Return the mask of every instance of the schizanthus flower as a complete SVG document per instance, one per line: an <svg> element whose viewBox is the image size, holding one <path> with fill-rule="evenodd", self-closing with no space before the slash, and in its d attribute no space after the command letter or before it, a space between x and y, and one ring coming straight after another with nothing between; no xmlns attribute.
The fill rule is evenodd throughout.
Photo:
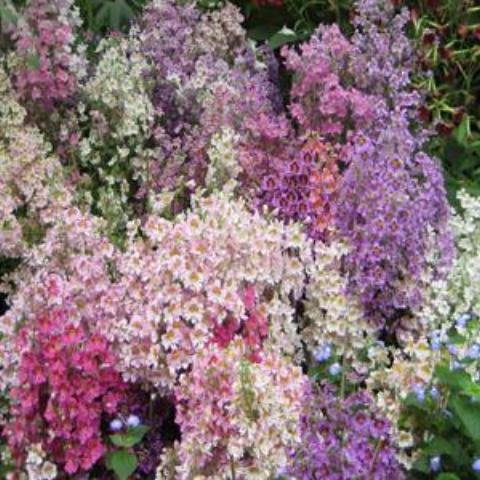
<svg viewBox="0 0 480 480"><path fill-rule="evenodd" d="M17 24L13 28L11 33L15 43L15 52L12 60L12 64L15 88L20 98L29 109L37 105L49 113L61 103L72 97L76 90L79 79L85 75L86 69L82 48L77 48L74 30L80 25L80 18L78 10L71 0L34 0L27 3Z"/></svg>
<svg viewBox="0 0 480 480"><path fill-rule="evenodd" d="M69 320L71 306L64 306L40 315L35 321L21 328L18 334L17 347L21 353L17 376L18 383L11 391L12 406L11 411L12 421L6 428L9 444L19 461L31 444L41 443L49 458L71 475L79 471L88 471L105 453L106 447L101 438L101 421L104 414L114 414L124 398L125 388L120 375L115 369L116 361L106 340L99 334L91 335L83 324L76 325Z"/></svg>
<svg viewBox="0 0 480 480"><path fill-rule="evenodd" d="M364 0L356 3L361 16L356 21L357 31L351 42L343 37L337 27L320 27L299 52L285 48L286 66L295 73L290 110L302 131L311 130L335 143L341 174L337 184L333 206L334 223L340 239L350 244L351 248L344 265L350 293L359 297L367 317L378 327L387 327L400 332L408 321L408 315L417 308L422 299L424 274L427 269L426 257L431 247L443 252L433 276L437 276L451 260L452 248L448 225L449 212L441 170L436 161L421 151L428 133L416 125L415 114L420 96L410 92L410 76L412 67L411 50L404 32L405 14L396 17L393 7L381 8L386 2ZM376 62L382 60L391 49L395 54L380 67Z"/></svg>
<svg viewBox="0 0 480 480"><path fill-rule="evenodd" d="M404 476L396 458L396 452L392 443L389 423L376 408L371 397L363 392L353 393L342 399L331 385L323 384L319 388L306 394L300 429L301 433L301 447L291 453L292 465L284 472L299 479L345 480L355 478L366 480L374 479L379 480L396 479L401 480Z"/></svg>
<svg viewBox="0 0 480 480"><path fill-rule="evenodd" d="M298 441L298 425L302 395L305 387L305 378L298 367L293 366L287 361L270 352L264 352L258 362L248 361L246 348L238 338L226 349L221 350L213 346L202 351L195 360L191 372L183 375L176 391L178 404L177 421L181 428L182 441L176 448L180 464L177 468L178 478L189 479L195 474L214 479L228 478L233 470L239 478L267 479L287 464L286 449L294 446Z"/></svg>
<svg viewBox="0 0 480 480"><path fill-rule="evenodd" d="M310 261L309 243L298 225L284 226L281 222L268 220L257 213L251 214L242 201L235 200L226 193L204 198L196 198L192 211L178 216L171 222L153 215L148 218L143 228L144 236L133 240L118 265L121 280L119 284L125 293L122 303L125 309L110 331L113 341L118 342L122 368L129 379L144 380L169 387L173 386L179 373L190 365L196 355L212 342L225 347L236 334L243 336L254 352L264 344L276 345L278 349L293 355L298 348L299 342L295 329L290 298L299 298L303 290L304 276L304 265Z"/></svg>
<svg viewBox="0 0 480 480"><path fill-rule="evenodd" d="M55 211L69 204L71 200L71 194L65 186L62 166L56 157L52 154L48 145L37 128L26 125L26 112L14 98L11 85L4 71L0 68L0 256L23 256L27 251L29 245L38 241L43 234L44 229L52 220Z"/></svg>

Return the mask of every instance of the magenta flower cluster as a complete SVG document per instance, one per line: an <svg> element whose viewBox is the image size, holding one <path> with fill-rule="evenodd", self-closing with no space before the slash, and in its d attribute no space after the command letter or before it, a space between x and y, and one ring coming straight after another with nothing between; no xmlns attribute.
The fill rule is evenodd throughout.
<svg viewBox="0 0 480 480"><path fill-rule="evenodd" d="M21 352L18 367L18 384L11 390L12 420L6 427L6 434L16 460L21 462L30 444L41 443L45 452L70 475L91 469L107 451L101 435L101 423L105 416L113 415L125 400L126 386L115 368L116 360L106 339L97 333L92 334L82 325L76 325L69 321L71 307L60 307L40 315L30 325L23 326L17 336L17 349Z"/></svg>
<svg viewBox="0 0 480 480"><path fill-rule="evenodd" d="M80 57L75 54L75 34L74 29L78 21L70 0L51 2L47 0L36 0L28 3L24 11L20 25L12 33L12 37L15 43L15 60L14 83L17 93L22 100L32 107L37 104L47 111L51 111L61 103L69 99L77 91L77 79L81 76L84 66Z"/></svg>

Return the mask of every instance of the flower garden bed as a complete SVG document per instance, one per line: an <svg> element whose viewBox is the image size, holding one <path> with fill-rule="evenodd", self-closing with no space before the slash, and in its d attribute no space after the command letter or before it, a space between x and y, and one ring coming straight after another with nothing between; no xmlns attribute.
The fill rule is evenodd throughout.
<svg viewBox="0 0 480 480"><path fill-rule="evenodd" d="M12 479L319 480L480 480L480 198L479 82L480 49L480 8L468 1L393 2L389 0L236 2L162 0L142 1L32 0L0 4L0 477Z"/></svg>

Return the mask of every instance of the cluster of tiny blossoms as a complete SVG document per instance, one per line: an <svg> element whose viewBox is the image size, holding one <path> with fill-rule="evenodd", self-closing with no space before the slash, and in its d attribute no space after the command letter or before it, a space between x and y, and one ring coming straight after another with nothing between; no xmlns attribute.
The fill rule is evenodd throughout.
<svg viewBox="0 0 480 480"><path fill-rule="evenodd" d="M60 103L64 102L76 93L77 83L86 73L86 63L84 57L84 47L76 45L75 29L81 24L78 9L71 0L35 0L27 2L27 7L20 12L18 20L10 33L15 43L15 50L9 62L13 72L15 90L21 100L26 103L29 109L35 106L40 106L49 113Z"/></svg>
<svg viewBox="0 0 480 480"><path fill-rule="evenodd" d="M176 447L176 455L179 462L174 479L189 479L199 474L212 479L225 479L235 477L240 479L269 479L288 463L287 450L296 446L299 440L297 426L300 416L302 399L306 381L299 368L274 353L265 352L259 362L251 362L242 340L237 338L225 350L212 345L202 350L195 359L191 371L181 377L179 385L175 391L178 404L177 420L182 431L182 440ZM157 478L166 478L160 472Z"/></svg>
<svg viewBox="0 0 480 480"><path fill-rule="evenodd" d="M16 374L19 361L19 353L15 345L18 328L25 323L33 322L45 309L56 308L64 303L76 304L77 309L70 312L70 320L78 323L81 317L94 331L107 329L112 320L118 316L118 311L121 306L118 291L113 283L110 268L115 257L115 250L111 243L99 233L103 223L94 217L82 213L74 207L59 211L54 225L46 231L41 243L29 249L28 254L21 267L11 275L11 282L15 287L9 298L9 309L3 316L0 325L0 358L3 369L0 385L3 391L18 382Z"/></svg>
<svg viewBox="0 0 480 480"><path fill-rule="evenodd" d="M346 281L341 274L341 260L348 252L348 246L337 242L333 242L329 245L316 245L314 253L315 261L311 263L308 269L309 280L306 290L305 315L306 319L302 334L302 338L311 354L318 348L327 345L334 345L339 353L349 357L353 356L368 343L368 338L373 339L376 331L367 321L359 304L347 295L347 286Z"/></svg>
<svg viewBox="0 0 480 480"><path fill-rule="evenodd" d="M26 460L26 467L28 478L31 480L52 480L57 478L57 469L56 465L46 460L45 459L45 453L42 448L41 444L35 444L29 451Z"/></svg>
<svg viewBox="0 0 480 480"><path fill-rule="evenodd" d="M26 126L25 122L26 112L14 98L11 85L5 72L0 67L0 256L19 256L25 253L29 243L36 241L41 236L44 226L51 221L54 210L68 204L70 195L63 182L63 173L59 161L51 152L40 131L34 127Z"/></svg>
<svg viewBox="0 0 480 480"><path fill-rule="evenodd" d="M78 132L72 132L74 144L78 145L77 152L80 171L84 172L87 178L78 179L82 183L88 182L87 197L108 221L112 229L124 228L130 214L132 197L139 193L132 187L135 183L147 189L149 159L154 153L144 146L152 132L154 121L154 109L148 94L148 83L144 77L148 68L145 57L140 53L140 45L134 31L126 38L111 38L103 40L96 50L100 57L94 74L81 90L83 100L78 106L78 127L82 133L78 139Z"/></svg>
<svg viewBox="0 0 480 480"><path fill-rule="evenodd" d="M366 380L367 388L375 397L376 403L392 424L392 435L395 443L399 449L407 449L399 452L398 459L408 469L413 463L412 452L407 450L413 445L414 440L412 434L407 430L399 428L398 424L402 410L402 403L410 393L417 393L423 396L432 382L436 364L441 358L440 353L432 349L426 337L416 341L408 340L402 349L391 350L379 345L373 345L368 350L368 360L370 371Z"/></svg>
<svg viewBox="0 0 480 480"><path fill-rule="evenodd" d="M291 452L294 464L284 472L300 480L316 479L335 480L354 479L365 480L385 480L389 479L402 480L404 476L396 458L396 452L392 442L390 423L375 406L372 398L365 392L352 393L345 398L338 398L334 388L328 384L323 384L315 391L306 391L301 423L301 447Z"/></svg>
<svg viewBox="0 0 480 480"><path fill-rule="evenodd" d="M301 146L284 160L274 165L269 174L264 176L257 197L258 204L268 206L276 212L278 217L283 219L287 222L298 221L306 225L310 238L326 240L331 232L333 225L333 205L340 175L336 156L331 145L318 138L313 134L300 141Z"/></svg>
<svg viewBox="0 0 480 480"><path fill-rule="evenodd" d="M451 258L451 239L448 233L448 209L441 171L436 161L420 150L428 134L419 127L412 131L419 95L409 91L412 65L412 55L404 31L406 20L405 14L396 15L394 9L377 2L362 0L356 5L360 14L356 22L357 30L351 41L343 37L337 27L320 27L308 43L301 46L299 53L290 48L284 51L287 67L295 73L290 111L302 130L311 130L335 143L338 158L343 167L341 177L337 182L333 212L334 223L340 238L352 246L345 263L349 292L359 298L367 316L376 326L401 331L410 312L421 304L423 287L421 283L427 266L426 260L431 238L428 232L433 231L442 255L438 266L448 264ZM395 52L385 64L385 70L375 62L381 62L387 51Z"/></svg>
<svg viewBox="0 0 480 480"><path fill-rule="evenodd" d="M227 128L240 137L238 162L242 168L242 182L248 186L273 159L272 152L278 150L275 144L287 134L288 127L285 117L278 114L279 94L275 83L276 65L273 55L260 49L255 50L248 42L241 24L243 19L237 8L228 3L219 11L202 14L190 4L182 5L170 0L153 2L146 10L140 22L140 38L145 55L152 67L150 76L153 84L153 103L156 113L162 119L155 127L154 134L158 148L150 170L151 187L155 189L165 188L174 189L180 187L183 182L194 179L198 184L203 181L209 167L207 163L207 152L214 135L222 135L222 131Z"/></svg>
<svg viewBox="0 0 480 480"><path fill-rule="evenodd" d="M453 215L451 221L455 241L456 253L452 268L447 278L435 280L427 291L426 299L416 313L419 320L423 323L428 323L433 328L440 328L445 332L452 322L464 315L480 317L480 288L478 280L480 276L480 201L461 190L458 195L462 212ZM436 257L429 258L430 262L436 262Z"/></svg>
<svg viewBox="0 0 480 480"><path fill-rule="evenodd" d="M303 131L313 131L334 139L341 137L346 131L347 126L351 124L356 128L369 124L373 118L376 99L356 89L354 85L350 85L344 81L349 78L348 68L351 62L352 46L342 34L336 25L329 27L320 27L313 35L309 42L302 44L298 53L295 49L284 49L282 53L285 58L287 68L294 73L295 79L291 91L291 102L289 107L292 115Z"/></svg>
<svg viewBox="0 0 480 480"><path fill-rule="evenodd" d="M284 226L281 222L268 220L257 213L249 213L243 201L235 200L226 192L209 197L196 199L192 210L179 216L172 222L155 215L149 217L142 228L143 236L133 239L117 265L125 297L122 301L124 316L118 318L109 333L117 344L121 365L127 379L146 381L169 387L175 383L177 375L190 365L195 355L213 341L225 343L237 333L247 337L249 326L255 327L262 316L268 320L268 335L263 342L289 355L295 355L299 346L299 340L293 320L294 312L290 303L290 295L298 299L302 294L305 275L305 265L311 258L310 245L298 225Z"/></svg>
<svg viewBox="0 0 480 480"><path fill-rule="evenodd" d="M12 405L10 413L12 420L6 427L6 434L15 458L21 462L29 445L39 442L52 460L63 467L66 473L72 475L79 470L88 471L102 457L106 450L101 438L100 422L103 414L114 414L124 399L125 386L115 368L116 361L105 339L99 334L89 334L84 325L76 325L69 321L71 305L64 305L43 314L21 328L17 335L17 349L21 352L17 376L17 384L10 393Z"/></svg>

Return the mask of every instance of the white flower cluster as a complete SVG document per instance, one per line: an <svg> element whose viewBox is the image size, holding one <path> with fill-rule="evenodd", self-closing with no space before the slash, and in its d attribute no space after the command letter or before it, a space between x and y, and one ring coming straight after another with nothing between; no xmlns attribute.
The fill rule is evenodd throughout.
<svg viewBox="0 0 480 480"><path fill-rule="evenodd" d="M98 193L98 207L110 223L121 225L126 223L128 216L128 204L132 181L147 182L149 165L153 152L144 145L151 134L155 117L154 108L149 97L147 79L148 65L140 50L140 44L133 31L129 38L103 40L98 47L98 52L101 56L94 75L83 88L85 103L81 103L78 108L80 124L88 126L86 136L80 140L79 148L80 160L84 167L92 167L100 178L101 184Z"/></svg>
<svg viewBox="0 0 480 480"><path fill-rule="evenodd" d="M205 198L194 198L192 211L179 215L173 222L154 216L148 218L143 229L144 235L132 241L118 266L122 286L126 296L123 302L125 315L109 333L115 337L126 378L133 380L147 380L166 386L172 386L178 373L189 366L194 355L212 341L213 331L228 321L244 321L247 316L244 294L249 285L255 289L255 309L258 315L269 320L268 337L264 339L264 348L295 355L300 346L289 296L299 299L302 293L305 279L305 266L310 260L310 243L298 225L285 226L281 222L268 220L258 213L249 213L244 201L234 200L224 192Z"/></svg>
<svg viewBox="0 0 480 480"><path fill-rule="evenodd" d="M460 191L457 196L461 204L462 214L456 213L452 215L451 223L455 238L456 254L451 272L446 279L433 281L430 288L425 296L425 301L421 308L416 314L417 318L424 324L430 324L430 330L440 329L443 341L446 337L446 330L459 318L465 314L480 317L480 200L471 196L464 191Z"/></svg>
<svg viewBox="0 0 480 480"><path fill-rule="evenodd" d="M235 180L241 171L241 168L238 162L235 146L239 140L239 136L230 128L226 127L216 134L212 136L208 153L209 160L208 169L205 181L207 187L214 188L220 188L226 184L226 188L235 187Z"/></svg>
<svg viewBox="0 0 480 480"><path fill-rule="evenodd" d="M28 477L28 480L54 480L57 476L57 468L55 464L45 460L45 454L40 443L32 446L28 453L26 461L26 469Z"/></svg>
<svg viewBox="0 0 480 480"><path fill-rule="evenodd" d="M467 311L480 318L480 199L472 197L462 190L458 195L463 211L462 215L455 215L452 220L452 224L455 236L457 251L457 256L454 267L449 279L449 287L451 302L454 306L453 316L456 318Z"/></svg>
<svg viewBox="0 0 480 480"><path fill-rule="evenodd" d="M235 410L231 417L233 426L242 434L231 439L228 451L233 460L240 461L248 451L256 460L255 468L247 468L244 473L244 478L263 480L271 478L272 474L287 466L287 446L293 448L299 441L298 423L302 412L302 394L305 388L305 379L302 375L300 369L270 353L261 363L238 362L236 366L235 379L233 387L236 396L234 404ZM238 473L242 473L240 467Z"/></svg>
<svg viewBox="0 0 480 480"><path fill-rule="evenodd" d="M112 138L121 145L129 137L144 137L149 130L153 120L153 107L148 96L147 87L145 76L149 69L146 60L140 51L140 45L133 32L129 38L103 40L96 51L102 55L94 75L85 86L84 91L90 104L97 107L100 111L111 115L110 119L111 134ZM120 159L122 155L119 147L118 155Z"/></svg>
<svg viewBox="0 0 480 480"><path fill-rule="evenodd" d="M348 253L348 246L338 242L334 242L329 245L320 243L316 245L314 254L315 262L310 265L308 270L309 282L307 286L305 307L306 311L307 322L302 331L302 338L311 354L319 347L329 344L335 345L338 353L354 358L357 351L364 347L373 337L374 329L367 323L357 302L346 293L346 281L340 270L342 257Z"/></svg>
<svg viewBox="0 0 480 480"><path fill-rule="evenodd" d="M409 393L417 393L424 396L427 386L431 384L436 364L440 358L440 353L431 349L425 338L415 341L409 339L402 349L387 349L383 346L371 347L368 352L371 371L366 381L367 387L371 392L378 406L385 414L391 423L393 437L400 450L398 459L406 468L410 468L415 459L410 453L408 449L415 442L410 431L399 428L399 423L403 402Z"/></svg>
<svg viewBox="0 0 480 480"><path fill-rule="evenodd" d="M24 125L26 112L16 101L6 74L0 68L0 255L9 256L21 256L29 242L35 241L46 223L50 220L53 208L69 204L70 196L64 186L61 163L50 152L50 148L36 128Z"/></svg>

